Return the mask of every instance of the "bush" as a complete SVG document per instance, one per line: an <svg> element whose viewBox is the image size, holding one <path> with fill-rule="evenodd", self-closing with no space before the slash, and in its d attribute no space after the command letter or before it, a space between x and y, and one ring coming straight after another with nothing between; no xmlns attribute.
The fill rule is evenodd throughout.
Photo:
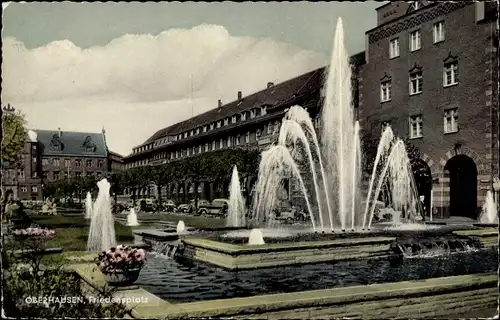
<svg viewBox="0 0 500 320"><path fill-rule="evenodd" d="M42 251L45 246L45 239L36 232L36 237L27 243L26 239L22 239L19 247L32 249L29 251L25 251L20 254L12 253L10 257L6 254L5 248L2 248L3 272L2 286L3 290L3 305L6 317L41 318L123 318L128 312L123 304L108 304L104 302L112 298L113 290L106 289L101 292L92 293L93 302L88 300L88 294L85 290L82 279L74 273L64 269L62 265L54 268L42 268L41 261L43 256ZM35 301L41 297L46 300Z"/></svg>

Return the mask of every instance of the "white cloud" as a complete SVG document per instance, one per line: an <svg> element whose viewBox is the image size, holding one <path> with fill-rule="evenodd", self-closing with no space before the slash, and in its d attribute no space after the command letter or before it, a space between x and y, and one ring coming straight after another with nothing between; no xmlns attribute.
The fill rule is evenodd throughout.
<svg viewBox="0 0 500 320"><path fill-rule="evenodd" d="M238 91L246 95L263 89L268 81L277 83L311 70L324 64L326 57L287 44L265 39L231 36L224 27L212 25L202 25L189 29L170 29L156 36L148 35L128 35L115 39L104 46L81 49L68 40L57 41L29 51L23 43L9 37L3 40L3 80L2 101L10 103L27 114L29 125L35 128L93 131L99 131L102 125L106 127L109 145L112 150L126 154L130 152L132 146L140 143L155 131L192 116L190 98L194 98L194 114L214 108L219 98L228 103L235 99Z"/></svg>

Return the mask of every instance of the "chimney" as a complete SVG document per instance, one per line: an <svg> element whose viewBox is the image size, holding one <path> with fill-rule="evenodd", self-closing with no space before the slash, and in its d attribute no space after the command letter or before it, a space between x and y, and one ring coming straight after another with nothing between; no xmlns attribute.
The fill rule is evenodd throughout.
<svg viewBox="0 0 500 320"><path fill-rule="evenodd" d="M242 98L242 91L238 91L238 100L241 100Z"/></svg>
<svg viewBox="0 0 500 320"><path fill-rule="evenodd" d="M219 99L218 102L218 108L221 108L223 104L222 105L222 100Z"/></svg>
<svg viewBox="0 0 500 320"><path fill-rule="evenodd" d="M267 85L268 90L270 87L274 86L274 83L272 82L268 82Z"/></svg>
<svg viewBox="0 0 500 320"><path fill-rule="evenodd" d="M62 132L60 126L58 129L58 136L61 137L62 136Z"/></svg>

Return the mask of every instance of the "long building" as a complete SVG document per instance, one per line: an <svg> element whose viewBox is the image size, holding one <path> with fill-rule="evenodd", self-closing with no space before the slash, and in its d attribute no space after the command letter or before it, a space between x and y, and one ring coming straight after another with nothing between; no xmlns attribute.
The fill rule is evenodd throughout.
<svg viewBox="0 0 500 320"><path fill-rule="evenodd" d="M366 32L366 62L360 74L360 103L359 116L364 132L377 137L386 125L390 125L397 135L406 138L420 150L422 164L430 173L432 177L420 191L425 197L428 209L432 204L434 214L445 217L450 215L477 218L485 198L486 191L491 188L492 178L499 175L498 62L498 38L497 13L494 2L472 1L442 2L432 1L415 1L410 3L397 0L377 8L378 26Z"/></svg>
<svg viewBox="0 0 500 320"><path fill-rule="evenodd" d="M265 89L247 96L243 96L242 92L238 92L234 101L224 105L219 101L215 108L201 114L158 131L142 144L134 148L132 154L124 158L126 168L131 168L139 166L161 164L205 152L229 148L251 148L263 150L272 143L276 141L282 118L288 108L294 105L299 105L307 109L318 125L317 117L321 101L321 90L325 75L325 68L320 68L279 84L268 83ZM195 196L191 185L188 181L182 185L174 184L166 187L162 193L170 198L181 201L189 200ZM199 186L199 192L204 200L227 196L227 182L216 185L212 182ZM354 75L364 63L364 53L362 52L351 57ZM255 177L245 182L245 187L251 189L255 181ZM357 85L353 85L353 93L355 105L357 104ZM143 193L153 192L154 188L147 188ZM356 82L357 77L353 75L353 82Z"/></svg>

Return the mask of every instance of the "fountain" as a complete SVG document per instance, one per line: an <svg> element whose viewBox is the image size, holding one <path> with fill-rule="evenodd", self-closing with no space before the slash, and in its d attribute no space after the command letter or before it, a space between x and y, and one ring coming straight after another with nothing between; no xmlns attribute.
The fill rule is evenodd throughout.
<svg viewBox="0 0 500 320"><path fill-rule="evenodd" d="M90 192L87 192L85 206L85 219L91 219L92 213L92 206L93 206L91 194Z"/></svg>
<svg viewBox="0 0 500 320"><path fill-rule="evenodd" d="M418 219L422 210L404 142L400 139L396 139L390 127L383 131L377 151L364 209L364 213L359 206L363 199L359 187L361 184L361 158L360 127L358 122L354 120L353 109L351 103L351 72L348 55L344 45L343 21L339 18L336 29L332 57L325 84L324 101L321 117L322 123L319 140L314 129L313 122L307 111L298 105L290 108L284 118L279 132L278 143L262 153L253 207L253 218L257 220L271 216L277 200L277 190L285 178L292 176L297 179L306 202L312 225L314 231L333 231L337 228L343 230L370 229L378 199L384 185L390 190L390 204L395 211L404 214L405 221ZM303 178L309 171L311 176L312 188L308 190ZM396 225L402 222L401 217L393 215L393 221Z"/></svg>
<svg viewBox="0 0 500 320"><path fill-rule="evenodd" d="M250 245L261 245L265 244L262 231L259 229L253 229L250 231L248 243Z"/></svg>
<svg viewBox="0 0 500 320"><path fill-rule="evenodd" d="M137 215L134 208L131 208L129 214L127 216L127 226L138 226L139 224L137 220Z"/></svg>
<svg viewBox="0 0 500 320"><path fill-rule="evenodd" d="M244 227L246 223L246 213L245 202L241 190L240 181L238 171L236 166L234 166L231 179L229 192L230 190L229 204L227 220L227 226L234 227Z"/></svg>
<svg viewBox="0 0 500 320"><path fill-rule="evenodd" d="M185 232L186 229L185 224L182 220L179 220L177 225L176 230L177 233L181 233Z"/></svg>
<svg viewBox="0 0 500 320"><path fill-rule="evenodd" d="M487 193L485 201L483 205L481 215L479 221L480 219L480 224L485 225L483 224L494 225L498 225L498 210L494 195L492 191L488 190Z"/></svg>
<svg viewBox="0 0 500 320"><path fill-rule="evenodd" d="M109 249L116 246L116 241L114 225L114 220L111 211L110 184L105 178L96 183L99 189L98 195L93 207L87 245L87 250L92 252L108 250Z"/></svg>

